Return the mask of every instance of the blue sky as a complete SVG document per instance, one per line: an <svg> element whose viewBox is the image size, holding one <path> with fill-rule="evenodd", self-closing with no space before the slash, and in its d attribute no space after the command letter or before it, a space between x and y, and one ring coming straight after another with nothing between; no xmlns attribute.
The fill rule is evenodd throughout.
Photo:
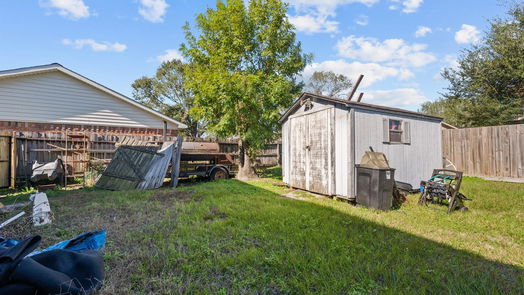
<svg viewBox="0 0 524 295"><path fill-rule="evenodd" d="M355 80L361 72L365 77L360 90L365 92L363 102L416 110L422 102L436 99L446 84L438 75L442 67L452 67L461 49L466 48L478 41L488 27L488 19L497 16L504 16L505 10L498 1L476 0L288 0L290 20L296 25L298 40L302 42L304 51L314 55L314 61L303 73L304 79L317 70L329 70L346 75ZM183 40L182 25L187 21L192 22L197 14L216 4L213 0L48 0L33 1L21 0L14 1L0 0L0 70L57 62L79 73L126 95L131 96L131 82L144 75L152 75L163 60L179 56L178 49Z"/></svg>

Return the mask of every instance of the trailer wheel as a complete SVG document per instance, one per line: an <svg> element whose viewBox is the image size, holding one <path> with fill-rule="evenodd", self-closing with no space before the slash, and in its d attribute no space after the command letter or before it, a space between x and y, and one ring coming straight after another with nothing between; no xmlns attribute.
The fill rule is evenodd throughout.
<svg viewBox="0 0 524 295"><path fill-rule="evenodd" d="M210 180L214 180L225 179L229 178L228 172L223 168L219 167L213 170L210 175Z"/></svg>

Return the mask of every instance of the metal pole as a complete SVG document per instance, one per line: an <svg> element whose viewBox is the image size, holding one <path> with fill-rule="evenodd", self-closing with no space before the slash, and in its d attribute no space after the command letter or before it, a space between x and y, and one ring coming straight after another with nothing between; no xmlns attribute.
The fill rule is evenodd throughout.
<svg viewBox="0 0 524 295"><path fill-rule="evenodd" d="M364 76L365 75L360 75L357 81L350 94L348 98L349 101L351 101L351 100L360 84Z"/></svg>
<svg viewBox="0 0 524 295"><path fill-rule="evenodd" d="M359 95L358 100L357 98L357 102L361 102L362 98L364 94L362 91Z"/></svg>

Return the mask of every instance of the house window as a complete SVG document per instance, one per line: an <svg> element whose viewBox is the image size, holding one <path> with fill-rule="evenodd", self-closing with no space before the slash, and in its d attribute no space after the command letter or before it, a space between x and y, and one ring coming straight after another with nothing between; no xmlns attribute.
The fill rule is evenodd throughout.
<svg viewBox="0 0 524 295"><path fill-rule="evenodd" d="M402 126L402 122L403 121L390 119L389 122L389 142L400 143L402 142L402 133L403 131Z"/></svg>

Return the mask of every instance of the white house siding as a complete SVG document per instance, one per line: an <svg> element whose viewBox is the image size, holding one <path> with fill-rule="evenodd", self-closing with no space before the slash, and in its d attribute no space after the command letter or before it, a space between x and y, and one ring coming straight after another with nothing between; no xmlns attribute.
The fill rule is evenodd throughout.
<svg viewBox="0 0 524 295"><path fill-rule="evenodd" d="M0 79L0 120L7 121L34 122L68 124L114 126L145 128L164 128L162 119L135 106L67 75L56 71ZM168 129L177 129L176 125L168 122Z"/></svg>
<svg viewBox="0 0 524 295"><path fill-rule="evenodd" d="M387 157L391 167L395 169L395 180L410 183L413 187L418 187L420 181L430 177L433 169L442 167L441 129L439 121L398 114L389 114L378 111L356 110L355 111L355 162L358 164L364 152L369 150L370 145L377 152L383 152ZM383 143L383 118L392 119L398 119L410 122L410 144L387 144Z"/></svg>

